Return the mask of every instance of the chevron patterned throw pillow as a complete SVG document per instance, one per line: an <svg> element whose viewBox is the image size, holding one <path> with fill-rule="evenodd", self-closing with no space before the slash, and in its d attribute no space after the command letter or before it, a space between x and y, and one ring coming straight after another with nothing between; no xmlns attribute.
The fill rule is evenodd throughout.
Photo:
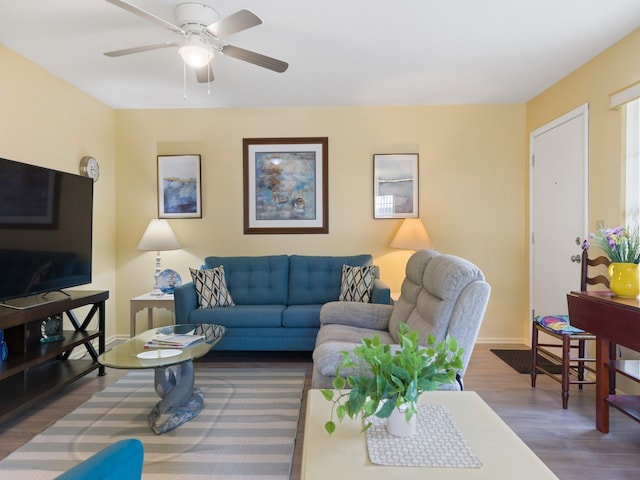
<svg viewBox="0 0 640 480"><path fill-rule="evenodd" d="M341 301L348 301L370 303L371 294L373 287L373 283L375 276L375 266L363 266L363 267L343 265L342 269L341 288L339 299Z"/></svg>
<svg viewBox="0 0 640 480"><path fill-rule="evenodd" d="M200 270L189 268L198 297L199 303L199 308L227 307L235 305L227 288L223 266L221 265L212 269L204 269Z"/></svg>

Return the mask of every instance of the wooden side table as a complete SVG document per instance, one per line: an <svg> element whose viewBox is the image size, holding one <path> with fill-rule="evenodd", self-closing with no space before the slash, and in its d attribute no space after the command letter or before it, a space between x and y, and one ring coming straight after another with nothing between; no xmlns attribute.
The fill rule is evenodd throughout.
<svg viewBox="0 0 640 480"><path fill-rule="evenodd" d="M130 300L130 336L134 338L136 327L136 313L147 308L148 320L148 330L153 329L153 308L161 308L170 311L172 315L173 322L175 322L174 294L165 294L161 296L155 296L147 293L131 299Z"/></svg>

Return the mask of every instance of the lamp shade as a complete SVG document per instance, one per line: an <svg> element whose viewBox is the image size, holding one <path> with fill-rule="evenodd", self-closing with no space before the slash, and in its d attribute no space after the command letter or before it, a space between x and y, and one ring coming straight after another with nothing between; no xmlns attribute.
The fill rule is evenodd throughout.
<svg viewBox="0 0 640 480"><path fill-rule="evenodd" d="M433 245L422 221L418 218L406 218L403 222L391 242L389 247L410 250L418 250L426 248L432 248Z"/></svg>
<svg viewBox="0 0 640 480"><path fill-rule="evenodd" d="M162 251L175 250L181 248L172 229L166 220L158 219L151 220L140 241L137 247L138 250L149 251Z"/></svg>
<svg viewBox="0 0 640 480"><path fill-rule="evenodd" d="M201 68L208 64L212 58L212 54L210 50L204 46L197 44L187 44L179 48L178 51L184 62L188 65L195 68Z"/></svg>

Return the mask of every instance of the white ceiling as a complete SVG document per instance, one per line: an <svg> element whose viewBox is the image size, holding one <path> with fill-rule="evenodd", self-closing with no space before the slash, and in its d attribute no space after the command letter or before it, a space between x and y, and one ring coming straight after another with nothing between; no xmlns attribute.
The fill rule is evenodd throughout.
<svg viewBox="0 0 640 480"><path fill-rule="evenodd" d="M174 48L115 58L103 56L105 51L176 40L175 34L103 0L0 0L0 43L112 107L117 108L245 107L515 103L524 103L640 26L640 0L392 0L203 0L225 16L245 7L263 19L263 24L224 39L228 43L287 61L291 66L284 74L277 73L229 57L217 56L214 62L215 81L208 94L206 84L196 84L193 72L187 71L186 100L184 96L182 61ZM141 8L173 23L173 6L185 0L127 0Z"/></svg>

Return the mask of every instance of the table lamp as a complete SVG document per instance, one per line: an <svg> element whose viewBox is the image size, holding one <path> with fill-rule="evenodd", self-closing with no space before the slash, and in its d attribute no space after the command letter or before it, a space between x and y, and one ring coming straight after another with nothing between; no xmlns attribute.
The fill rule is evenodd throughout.
<svg viewBox="0 0 640 480"><path fill-rule="evenodd" d="M146 229L137 247L138 250L147 251L156 251L156 265L154 277L155 280L154 289L150 294L156 296L160 296L164 293L159 289L158 279L161 272L161 251L175 250L181 248L169 224L166 220L158 219L152 219Z"/></svg>
<svg viewBox="0 0 640 480"><path fill-rule="evenodd" d="M420 250L426 248L433 248L433 245L422 221L418 218L406 218L403 222L390 243L390 247L393 248L411 250Z"/></svg>

